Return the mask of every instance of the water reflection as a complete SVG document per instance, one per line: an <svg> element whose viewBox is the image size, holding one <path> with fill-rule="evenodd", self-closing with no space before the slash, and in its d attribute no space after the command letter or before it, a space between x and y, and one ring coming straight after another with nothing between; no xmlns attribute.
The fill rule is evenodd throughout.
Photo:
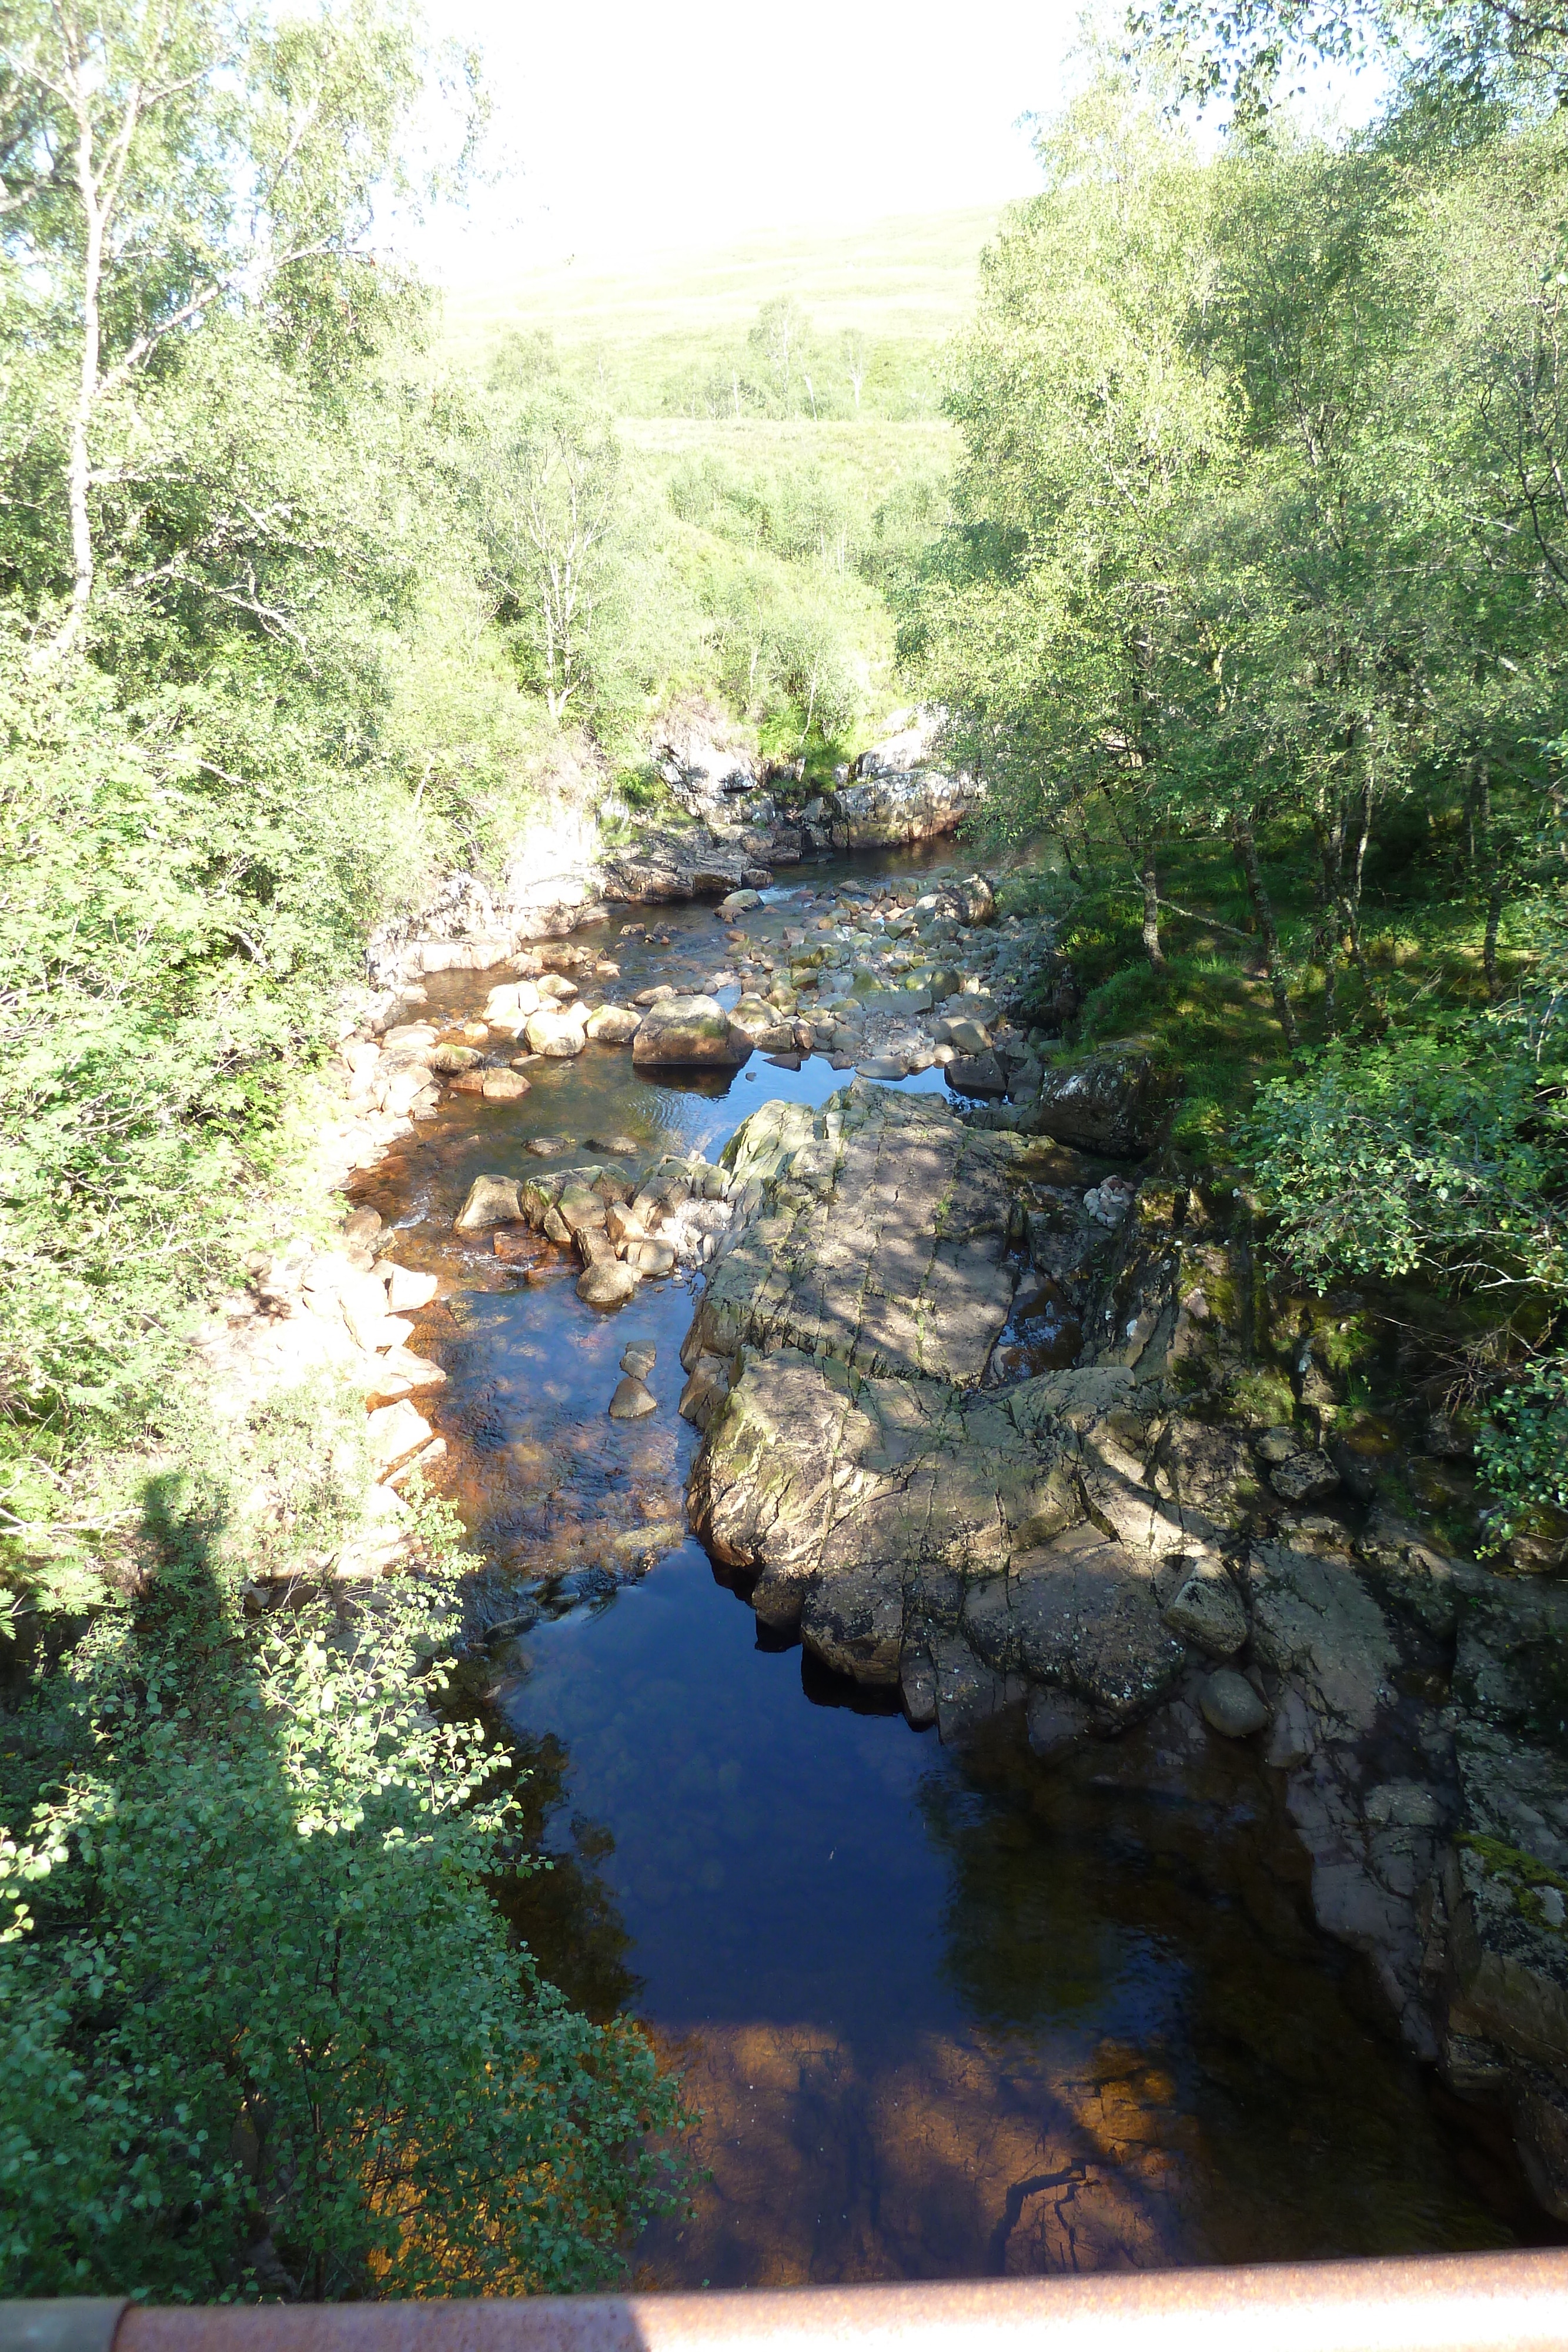
<svg viewBox="0 0 1568 2352"><path fill-rule="evenodd" d="M797 1660L759 1648L748 1612L719 1590L695 1546L596 1616L538 1625L498 1700L511 1732L526 1744L549 1727L571 1759L545 1821L546 1843L582 1866L564 1823L575 1808L604 1827L597 1910L622 1918L641 1986L632 2005L679 2063L705 2116L696 2158L711 2174L689 2221L658 2225L639 2252L645 2283L738 2284L1504 2243L1507 2235L1467 2194L1415 2070L1355 2015L1345 1979L1312 1930L1291 1843L1242 1759L1164 1756L1154 1732L1048 1776L1010 1743L965 1761L886 1716L810 1706ZM571 1951L547 1909L534 1924L535 1886L520 1887L512 1913L530 1940L548 1937L572 1991Z"/></svg>

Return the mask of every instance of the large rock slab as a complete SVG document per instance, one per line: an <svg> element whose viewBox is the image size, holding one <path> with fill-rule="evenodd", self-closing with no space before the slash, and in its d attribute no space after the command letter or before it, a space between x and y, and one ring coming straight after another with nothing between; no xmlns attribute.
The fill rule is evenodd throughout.
<svg viewBox="0 0 1568 2352"><path fill-rule="evenodd" d="M1015 1276L1002 1258L1015 1206L1006 1179L1021 1149L1015 1138L971 1132L933 1098L892 1094L861 1081L834 1097L817 1118L801 1106L766 1104L740 1129L723 1156L735 1186L754 1191L753 1215L716 1270L700 1307L691 1352L733 1356L738 1348L786 1347L831 1358L865 1373L977 1384L1009 1312Z"/></svg>
<svg viewBox="0 0 1568 2352"><path fill-rule="evenodd" d="M1161 1615L1206 1538L1149 1487L1119 1503L1135 1458L1117 1431L1134 1376L1120 1366L1054 1372L1000 1390L981 1386L1013 1298L1014 1177L1029 1158L1018 1138L967 1129L939 1103L857 1082L815 1115L799 1106L766 1104L741 1129L726 1157L743 1220L712 1276L682 1354L688 1369L702 1365L706 1439L692 1476L693 1519L718 1562L750 1578L752 1603L766 1622L793 1628L825 1663L866 1683L903 1685L912 1706L960 1738L1036 1686L1070 1693L1092 1727L1110 1731L1155 1703L1196 1655Z"/></svg>

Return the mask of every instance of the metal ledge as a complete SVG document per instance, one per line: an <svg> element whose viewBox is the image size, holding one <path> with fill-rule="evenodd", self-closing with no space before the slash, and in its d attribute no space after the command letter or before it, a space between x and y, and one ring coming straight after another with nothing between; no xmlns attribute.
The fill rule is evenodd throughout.
<svg viewBox="0 0 1568 2352"><path fill-rule="evenodd" d="M1425 2259L1111 2273L1062 2279L888 2284L748 2293L156 2309L100 2302L0 2305L0 2352L819 2352L831 2344L866 2352L1568 2352L1568 2250Z"/></svg>

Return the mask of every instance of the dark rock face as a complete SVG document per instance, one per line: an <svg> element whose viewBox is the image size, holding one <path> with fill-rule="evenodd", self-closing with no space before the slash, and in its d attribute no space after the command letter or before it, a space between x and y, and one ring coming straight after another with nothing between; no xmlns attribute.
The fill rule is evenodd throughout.
<svg viewBox="0 0 1568 2352"><path fill-rule="evenodd" d="M1114 1050L1092 1056L1068 1071L1047 1073L1030 1119L1031 1129L1076 1147L1113 1156L1137 1156L1154 1146L1173 1095L1170 1081L1144 1052Z"/></svg>
<svg viewBox="0 0 1568 2352"><path fill-rule="evenodd" d="M1568 1585L1458 1559L1357 1496L1341 1475L1333 1406L1305 1401L1285 1426L1275 1386L1252 1415L1235 1402L1259 1362L1270 1307L1243 1214L1225 1229L1196 1192L1146 1176L1107 1225L1096 1166L1060 1142L957 1118L937 1102L856 1082L820 1111L765 1104L731 1141L726 1180L736 1212L685 1347L687 1415L706 1432L690 1487L692 1519L717 1561L750 1582L753 1607L838 1672L900 1692L910 1721L961 1743L1011 1709L1038 1757L1060 1757L1158 1709L1251 1745L1307 1851L1319 1924L1365 1958L1410 2045L1461 2096L1505 2112L1535 2192L1552 2213L1568 2218ZM1085 1335L1073 1365L1030 1375L1018 1334L1046 1296L1070 1310ZM1080 1129L1124 1139L1135 1125L1119 1113Z"/></svg>

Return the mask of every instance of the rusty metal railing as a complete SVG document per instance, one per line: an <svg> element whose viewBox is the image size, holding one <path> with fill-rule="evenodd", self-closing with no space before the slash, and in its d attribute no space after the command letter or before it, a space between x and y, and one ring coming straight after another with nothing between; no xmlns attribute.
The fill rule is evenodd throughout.
<svg viewBox="0 0 1568 2352"><path fill-rule="evenodd" d="M1113 2273L1051 2279L884 2284L755 2292L246 2307L150 2308L124 2302L86 2300L0 2305L0 2352L824 2352L829 2346L862 2352L1568 2352L1568 2250L1435 2258Z"/></svg>

